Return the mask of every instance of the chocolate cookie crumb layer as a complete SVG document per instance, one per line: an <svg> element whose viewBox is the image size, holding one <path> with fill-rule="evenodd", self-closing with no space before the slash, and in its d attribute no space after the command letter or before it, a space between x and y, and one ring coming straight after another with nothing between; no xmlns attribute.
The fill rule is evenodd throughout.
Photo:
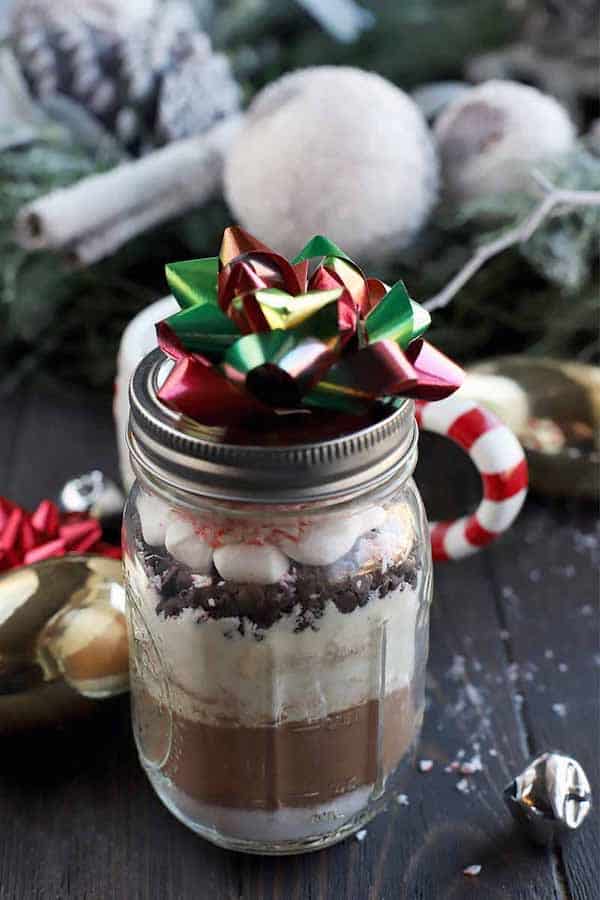
<svg viewBox="0 0 600 900"><path fill-rule="evenodd" d="M358 607L365 606L370 600L406 586L415 588L419 568L417 547L414 546L410 554L399 562L392 562L386 565L379 561L365 565L359 571L336 580L331 579L326 568L293 563L285 578L276 585L243 584L220 579L217 574L200 578L195 577L187 567L176 561L163 549L151 550L142 548L144 561L149 575L161 598L156 607L156 613L174 618L188 608L201 610L203 615L215 619L239 617L243 629L245 620L260 629L267 629L282 617L298 609L296 630L300 631L313 626L322 615L327 602L332 601L341 613L351 613Z"/></svg>

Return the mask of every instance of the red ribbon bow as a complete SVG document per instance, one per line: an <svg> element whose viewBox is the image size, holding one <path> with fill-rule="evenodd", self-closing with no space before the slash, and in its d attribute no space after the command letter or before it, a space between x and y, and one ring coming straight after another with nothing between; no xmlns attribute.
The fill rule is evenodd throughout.
<svg viewBox="0 0 600 900"><path fill-rule="evenodd" d="M83 554L92 553L116 559L121 559L121 548L102 541L102 527L96 519L80 513L61 513L56 504L49 500L42 500L33 513L29 513L23 508L0 496L0 572L17 567L68 554Z"/></svg>

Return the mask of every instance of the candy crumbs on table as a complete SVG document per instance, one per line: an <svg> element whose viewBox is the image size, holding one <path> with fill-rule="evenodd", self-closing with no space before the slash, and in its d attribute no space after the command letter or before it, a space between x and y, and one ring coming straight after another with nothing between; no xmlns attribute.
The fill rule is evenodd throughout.
<svg viewBox="0 0 600 900"><path fill-rule="evenodd" d="M465 794L470 793L471 789L467 778L461 778L456 784L456 788L460 793Z"/></svg>
<svg viewBox="0 0 600 900"><path fill-rule="evenodd" d="M475 877L479 875L482 870L482 866L478 864L474 864L467 867L463 870L463 875L470 877Z"/></svg>

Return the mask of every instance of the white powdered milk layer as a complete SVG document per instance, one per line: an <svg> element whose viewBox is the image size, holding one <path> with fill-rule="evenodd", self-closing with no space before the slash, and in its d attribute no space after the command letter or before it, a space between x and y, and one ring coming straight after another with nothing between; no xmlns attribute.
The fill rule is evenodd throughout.
<svg viewBox="0 0 600 900"><path fill-rule="evenodd" d="M158 699L168 697L173 710L187 717L208 723L229 720L252 726L308 719L318 719L403 688L410 682L414 667L415 637L420 587L400 587L380 598L374 594L365 606L345 615L330 600L313 627L295 634L298 610L285 616L258 636L247 623L244 636L238 630L239 618L198 620L203 611L186 609L178 617L167 618L154 612L159 598L140 566L128 562L131 585L137 587L139 614L132 617L136 641L143 645L145 657L155 661L144 673L145 687Z"/></svg>
<svg viewBox="0 0 600 900"><path fill-rule="evenodd" d="M151 781L156 791L169 810L189 827L206 836L209 829L225 835L229 839L253 842L279 842L301 840L329 833L346 824L350 819L363 811L372 797L373 785L360 787L328 803L306 808L289 807L271 811L230 809L200 803L176 788L174 784L158 773L149 773Z"/></svg>

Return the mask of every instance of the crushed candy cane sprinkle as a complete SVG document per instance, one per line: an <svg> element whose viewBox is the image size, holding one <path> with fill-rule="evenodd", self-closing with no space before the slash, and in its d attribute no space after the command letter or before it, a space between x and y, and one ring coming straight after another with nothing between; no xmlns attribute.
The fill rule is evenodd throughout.
<svg viewBox="0 0 600 900"><path fill-rule="evenodd" d="M475 877L479 875L482 870L482 866L479 864L474 864L467 867L463 870L463 875L470 877Z"/></svg>

